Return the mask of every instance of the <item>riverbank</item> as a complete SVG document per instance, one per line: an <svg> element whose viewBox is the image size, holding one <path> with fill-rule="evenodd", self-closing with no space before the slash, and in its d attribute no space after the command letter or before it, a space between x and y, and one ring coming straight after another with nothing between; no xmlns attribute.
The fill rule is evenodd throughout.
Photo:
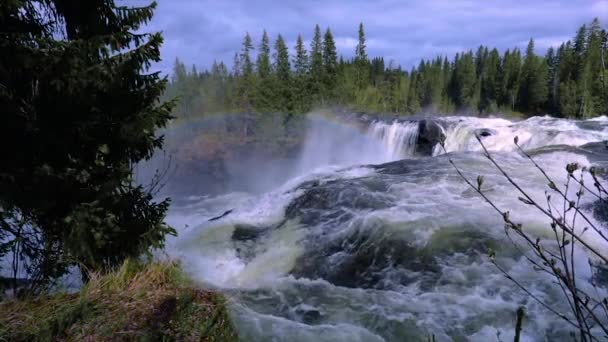
<svg viewBox="0 0 608 342"><path fill-rule="evenodd" d="M0 341L116 341L149 340L238 341L228 316L224 298L219 294L196 287L184 274L177 263L154 263L143 265L128 261L119 270L107 275L94 275L88 284L75 294L62 293L36 298L0 302Z"/></svg>

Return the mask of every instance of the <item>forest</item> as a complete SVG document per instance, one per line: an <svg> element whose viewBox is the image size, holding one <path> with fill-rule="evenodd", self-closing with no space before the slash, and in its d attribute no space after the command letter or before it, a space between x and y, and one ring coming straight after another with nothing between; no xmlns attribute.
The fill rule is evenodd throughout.
<svg viewBox="0 0 608 342"><path fill-rule="evenodd" d="M236 52L230 68L224 61L215 61L210 69L199 71L195 66L189 67L181 60L176 59L171 80L165 95L167 99L178 97L180 101L175 110L177 118L217 113L305 113L314 109L338 107L354 111L409 114L420 112L478 114L518 112L526 116L548 114L561 117L584 119L608 113L608 101L606 60L608 53L608 34L596 18L590 24L581 26L572 39L556 47L549 48L544 56L537 53L534 40L530 39L525 52L516 47L502 52L495 48L480 45L476 50L463 51L450 58L443 56L421 61L417 67L405 70L393 60L387 61L382 57L369 57L366 48L366 37L363 23L359 24L358 39L354 57L348 60L338 54L330 27L323 33L317 24L309 46L305 46L303 35L298 35L292 55L283 36L279 34L272 45L265 30L260 41L256 46L248 32L244 37L240 51Z"/></svg>

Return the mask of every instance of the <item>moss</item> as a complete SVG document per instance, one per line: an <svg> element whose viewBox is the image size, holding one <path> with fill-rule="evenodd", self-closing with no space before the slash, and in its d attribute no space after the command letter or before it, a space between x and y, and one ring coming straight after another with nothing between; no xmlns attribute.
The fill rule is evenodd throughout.
<svg viewBox="0 0 608 342"><path fill-rule="evenodd" d="M0 304L0 341L180 341L236 341L237 337L229 320L223 297L217 293L195 288L176 263L155 263L144 265L131 261L126 261L121 268L110 274L104 275L93 275L89 283L76 294L56 294L49 296L4 302Z"/></svg>

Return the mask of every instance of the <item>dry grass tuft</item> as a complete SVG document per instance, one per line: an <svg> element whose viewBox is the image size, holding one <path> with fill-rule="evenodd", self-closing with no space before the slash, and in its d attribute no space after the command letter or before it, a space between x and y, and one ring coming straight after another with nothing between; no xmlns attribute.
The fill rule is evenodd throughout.
<svg viewBox="0 0 608 342"><path fill-rule="evenodd" d="M167 340L192 341L237 341L236 335L230 323L222 297L215 293L195 288L184 275L176 263L155 263L144 265L128 260L119 270L107 275L93 274L88 284L76 295L57 294L50 296L0 303L0 341L159 341Z"/></svg>

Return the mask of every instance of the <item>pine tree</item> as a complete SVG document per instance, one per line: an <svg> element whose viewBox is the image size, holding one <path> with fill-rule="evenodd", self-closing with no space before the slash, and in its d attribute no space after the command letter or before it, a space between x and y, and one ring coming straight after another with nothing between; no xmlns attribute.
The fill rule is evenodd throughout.
<svg viewBox="0 0 608 342"><path fill-rule="evenodd" d="M546 63L535 54L534 49L534 40L530 39L526 50L526 54L521 73L519 105L521 111L528 113L536 113L540 112L547 100L548 93L547 80L547 68Z"/></svg>
<svg viewBox="0 0 608 342"><path fill-rule="evenodd" d="M573 48L575 68L574 79L581 79L584 68L586 51L587 35L587 25L582 25L577 32L574 40L574 44Z"/></svg>
<svg viewBox="0 0 608 342"><path fill-rule="evenodd" d="M360 89L366 86L369 82L369 62L366 50L366 41L363 23L360 23L358 33L358 43L356 47L354 63L356 72L356 84Z"/></svg>
<svg viewBox="0 0 608 342"><path fill-rule="evenodd" d="M499 86L498 82L500 69L500 57L497 49L493 49L487 56L482 67L481 84L480 112L494 112L498 110L498 104Z"/></svg>
<svg viewBox="0 0 608 342"><path fill-rule="evenodd" d="M240 68L239 72L239 76L236 88L236 103L237 107L247 111L251 111L254 85L253 70L253 64L251 61L250 53L253 49L253 42L248 32L246 34L243 40L241 51L239 55L239 63Z"/></svg>
<svg viewBox="0 0 608 342"><path fill-rule="evenodd" d="M314 100L314 102L318 102L322 94L321 93L323 89L323 69L322 40L321 33L319 25L315 25L313 38L311 43L310 60L311 88L312 95Z"/></svg>
<svg viewBox="0 0 608 342"><path fill-rule="evenodd" d="M569 117L574 117L578 114L577 98L578 100L577 91L576 80L575 78L577 74L576 69L576 60L574 50L570 41L568 41L559 48L558 53L558 82L558 104L559 112L562 116Z"/></svg>
<svg viewBox="0 0 608 342"><path fill-rule="evenodd" d="M293 62L295 70L294 91L293 93L294 97L294 111L301 113L306 112L310 110L310 99L311 95L308 88L309 80L309 64L307 52L304 46L303 40L301 35L298 36L295 48L296 54Z"/></svg>
<svg viewBox="0 0 608 342"><path fill-rule="evenodd" d="M420 103L420 99L417 90L417 85L419 81L419 76L415 68L410 72L410 83L407 95L407 109L409 113L418 113L421 108Z"/></svg>
<svg viewBox="0 0 608 342"><path fill-rule="evenodd" d="M262 79L267 78L270 74L270 50L269 39L266 30L264 30L261 41L258 51L256 67L257 69L258 77Z"/></svg>
<svg viewBox="0 0 608 342"><path fill-rule="evenodd" d="M264 30L258 50L257 61L256 60L257 77L254 83L256 90L253 96L253 101L256 111L261 112L267 112L272 110L272 101L273 93L271 75L270 50L270 45L268 36L266 30Z"/></svg>
<svg viewBox="0 0 608 342"><path fill-rule="evenodd" d="M587 25L583 25L577 32L574 42L575 74L574 75L576 82L576 91L577 97L576 104L577 108L576 113L576 118L584 118L589 116L592 105L591 83L592 73L590 64L588 62L588 37Z"/></svg>
<svg viewBox="0 0 608 342"><path fill-rule="evenodd" d="M476 83L477 85L476 69L472 51L470 51L463 55L458 64L455 65L455 73L456 95L455 102L458 107L463 109L470 110L478 107L478 97L476 97Z"/></svg>
<svg viewBox="0 0 608 342"><path fill-rule="evenodd" d="M356 47L355 56L355 62L362 63L368 63L368 59L366 51L366 44L365 33L363 23L360 23L358 33L358 43Z"/></svg>
<svg viewBox="0 0 608 342"><path fill-rule="evenodd" d="M291 87L291 67L290 65L288 49L282 36L279 34L275 43L274 66L276 81L275 95L278 96L275 103L275 107L278 111L289 112L292 110L291 95L292 90Z"/></svg>
<svg viewBox="0 0 608 342"><path fill-rule="evenodd" d="M501 102L499 105L507 108L513 111L518 101L521 70L521 55L519 49L516 48L512 51L506 50L503 58L501 84Z"/></svg>
<svg viewBox="0 0 608 342"><path fill-rule="evenodd" d="M253 73L253 64L251 60L250 53L253 49L253 45L252 40L248 32L243 41L242 48L240 56L240 63L242 68L241 73L244 77L250 77Z"/></svg>
<svg viewBox="0 0 608 342"><path fill-rule="evenodd" d="M307 52L304 46L302 35L298 35L296 44L295 48L296 54L294 61L295 72L297 76L303 76L307 74L309 70L309 64Z"/></svg>
<svg viewBox="0 0 608 342"><path fill-rule="evenodd" d="M233 58L233 63L232 74L234 78L241 76L241 72L242 68L241 66L239 54L236 52L235 51Z"/></svg>
<svg viewBox="0 0 608 342"><path fill-rule="evenodd" d="M550 47L547 52L545 59L547 64L548 76L548 99L547 108L550 113L556 113L559 109L558 101L559 97L558 95L559 83L559 75L558 71L559 57L554 48Z"/></svg>
<svg viewBox="0 0 608 342"><path fill-rule="evenodd" d="M606 94L603 81L604 67L603 69L602 53L604 34L601 29L598 19L596 17L591 24L588 31L584 68L587 70L584 73L587 78L584 82L587 95L584 116L585 117L602 114L607 105L606 102Z"/></svg>
<svg viewBox="0 0 608 342"><path fill-rule="evenodd" d="M323 48L323 78L324 84L323 97L333 99L335 94L335 87L337 80L337 67L338 67L336 47L332 34L329 28L325 32L323 43L322 42Z"/></svg>
<svg viewBox="0 0 608 342"><path fill-rule="evenodd" d="M170 202L153 200L154 190L137 184L132 171L139 162L150 158L155 150L162 146L164 138L155 131L170 120L171 103L158 103L168 81L157 73L148 72L151 63L160 61L160 49L163 39L160 33L141 35L142 25L152 18L156 4L143 7L119 7L112 1L67 2L50 0L45 2L6 0L1 4L0 21L3 25L0 47L0 105L3 115L0 137L2 146L8 147L0 157L0 235L9 234L0 241L0 251L8 243L21 244L22 256L27 255L31 279L47 279L61 275L71 265L96 270L103 270L122 262L126 257L137 257L151 248L161 248L166 234L175 233L163 222ZM24 220L29 234L20 235L18 223Z"/></svg>
<svg viewBox="0 0 608 342"><path fill-rule="evenodd" d="M442 111L447 112L453 111L452 106L453 108L453 102L450 96L450 90L451 74L452 72L450 63L446 55L444 59L442 67L442 80L443 78L442 87L442 102L440 108Z"/></svg>

